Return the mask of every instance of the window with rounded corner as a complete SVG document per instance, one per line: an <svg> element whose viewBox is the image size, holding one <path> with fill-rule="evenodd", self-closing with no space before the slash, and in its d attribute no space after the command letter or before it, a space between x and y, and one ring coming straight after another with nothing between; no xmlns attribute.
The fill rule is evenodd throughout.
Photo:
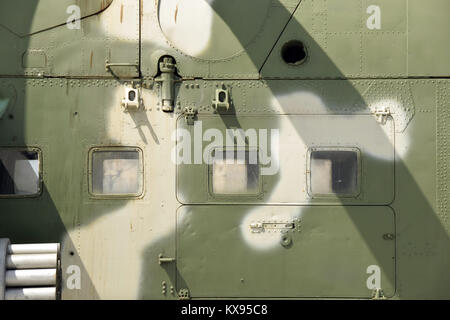
<svg viewBox="0 0 450 320"><path fill-rule="evenodd" d="M261 193L261 186L260 171L258 159L258 150L252 150L226 149L218 148L212 151L209 169L209 186L210 193L216 196L253 196Z"/></svg>
<svg viewBox="0 0 450 320"><path fill-rule="evenodd" d="M41 159L40 150L36 148L0 148L0 197L31 197L40 195L41 191L41 177L42 173L41 166Z"/></svg>
<svg viewBox="0 0 450 320"><path fill-rule="evenodd" d="M355 197L359 195L360 191L360 151L356 148L314 148L309 150L308 155L308 170L307 168L308 193L313 197Z"/></svg>
<svg viewBox="0 0 450 320"><path fill-rule="evenodd" d="M143 158L141 149L132 147L122 147L118 148L94 148L90 150L89 159L89 191L92 196L102 198L139 197L143 194Z"/></svg>

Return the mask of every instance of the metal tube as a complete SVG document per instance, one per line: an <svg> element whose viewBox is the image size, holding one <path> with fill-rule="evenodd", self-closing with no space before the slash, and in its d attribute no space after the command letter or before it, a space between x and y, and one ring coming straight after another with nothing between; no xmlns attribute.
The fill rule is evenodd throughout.
<svg viewBox="0 0 450 320"><path fill-rule="evenodd" d="M8 270L6 273L6 287L36 286L52 286L56 285L56 269L27 269L23 270Z"/></svg>
<svg viewBox="0 0 450 320"><path fill-rule="evenodd" d="M10 243L9 239L1 238L0 239L0 300L3 300L5 296L5 275L6 265L7 249Z"/></svg>
<svg viewBox="0 0 450 320"><path fill-rule="evenodd" d="M57 243L44 243L40 244L13 244L8 246L8 254L28 254L53 253L57 253L59 250L59 244Z"/></svg>
<svg viewBox="0 0 450 320"><path fill-rule="evenodd" d="M5 296L5 300L56 300L56 287L43 287L41 288L10 288L6 289Z"/></svg>
<svg viewBox="0 0 450 320"><path fill-rule="evenodd" d="M52 268L56 268L57 264L57 256L56 252L51 254L16 254L7 256L6 265L7 269L27 269Z"/></svg>

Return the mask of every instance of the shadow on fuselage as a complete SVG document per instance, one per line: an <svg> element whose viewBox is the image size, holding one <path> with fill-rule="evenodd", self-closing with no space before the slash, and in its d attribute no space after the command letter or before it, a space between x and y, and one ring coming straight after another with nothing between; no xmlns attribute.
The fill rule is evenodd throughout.
<svg viewBox="0 0 450 320"><path fill-rule="evenodd" d="M450 251L450 242L445 228L438 219L432 205L428 200L400 155L395 154L395 178L402 181L396 181L394 204L399 203L395 206L396 244L396 264L394 278L389 274L389 280L396 289L396 295L402 298L419 297L421 289L415 286L415 281L425 276L423 270L435 268L432 272L444 275L448 266L448 261L442 260L441 264L437 267L439 258L429 262L425 259L418 256L411 258L411 252L403 252L407 246L413 247L416 240L418 247L425 246L424 242L436 249L440 255L444 255ZM143 260L140 294L140 298L155 298L154 292L158 292L160 278L152 277L152 270L163 267L175 288L182 288L188 286L180 275L176 264L159 266L157 260L158 254L171 246L176 236L174 233L151 244L146 251ZM297 34L303 34L303 39L291 39L302 41L315 49L309 51L322 56L321 61L327 65L321 65L321 69L328 69L335 79L340 79L340 86L344 95L349 98L349 102L356 112L361 111L367 113L368 107L364 98L321 48L314 39L295 18L290 18L286 25L290 28L298 30ZM270 89L275 97L288 95L296 92L281 86L270 86L276 82L274 81L268 83ZM435 292L427 291L427 294L437 295L444 290L446 285L441 283L432 273L427 273L436 288ZM210 2L211 7L226 23L228 15L221 15L220 6L216 6L220 1ZM311 92L324 101L328 100L324 92ZM234 30L231 21L228 25L235 35L239 39L242 30ZM379 162L378 167L393 165L381 159L372 159ZM389 144L388 138L380 127L378 132L372 132L373 135L384 136ZM367 245L376 256L377 250L373 248L370 239L365 238ZM309 134L302 131L302 127L296 127L299 138ZM231 122L232 126L239 125L239 118L234 114L234 118ZM258 58L250 56L261 72L265 65L257 66ZM330 114L339 112L324 103ZM358 228L358 220L348 213ZM271 51L267 55L281 54L279 52ZM380 265L381 270L391 267ZM301 10L301 6L297 6L295 13ZM303 80L304 84L315 79ZM401 287L399 288L398 281L401 276ZM298 79L302 78L299 67ZM283 3L277 3L278 7L283 7ZM420 237L414 238L420 232ZM408 187L403 191L401 187ZM272 48L276 48L276 42ZM299 105L303 101L297 101ZM414 199L413 202L406 199ZM167 214L177 214L168 212Z"/></svg>
<svg viewBox="0 0 450 320"><path fill-rule="evenodd" d="M33 138L28 132L31 126L54 126L51 119L39 123L30 118L29 107L40 107L28 101L30 85L29 79L34 77L23 74L0 75L0 82L9 83L14 87L18 97L7 109L7 114L0 122L0 146L16 148L29 147L38 147L42 153L43 178L40 195L36 197L18 198L0 198L0 237L9 238L12 244L27 243L62 243L61 251L71 258L62 262L62 273L65 279L67 265L76 265L81 269L82 289L94 299L98 298L98 294L84 266L83 262L77 254L78 246L68 237L69 231L77 228L79 223L78 210L74 210L69 206L57 206L57 201L53 198L48 186L48 172L54 169L49 166L48 158L50 155L45 137ZM24 25L21 30L31 30L31 25L37 10L38 1L28 1L25 8L21 8L21 20ZM25 50L31 46L31 35L19 37L15 35L17 43L3 44L3 45L17 46L19 42ZM61 151L68 145L55 145L49 147L54 150L62 149L58 156L62 163L68 160L60 156L65 154ZM80 291L74 289L74 298L82 298ZM6 32L13 32L2 26L0 21L0 27ZM62 288L66 288L66 283L61 283ZM64 177L65 172L59 172Z"/></svg>

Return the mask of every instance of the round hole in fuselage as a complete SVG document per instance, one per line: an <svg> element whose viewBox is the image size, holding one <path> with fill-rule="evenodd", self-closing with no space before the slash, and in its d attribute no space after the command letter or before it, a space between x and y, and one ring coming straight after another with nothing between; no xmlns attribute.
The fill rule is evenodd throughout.
<svg viewBox="0 0 450 320"><path fill-rule="evenodd" d="M306 60L307 54L306 49L304 45L301 41L295 40L291 40L284 44L281 51L281 55L284 62L290 65L298 65L302 63Z"/></svg>

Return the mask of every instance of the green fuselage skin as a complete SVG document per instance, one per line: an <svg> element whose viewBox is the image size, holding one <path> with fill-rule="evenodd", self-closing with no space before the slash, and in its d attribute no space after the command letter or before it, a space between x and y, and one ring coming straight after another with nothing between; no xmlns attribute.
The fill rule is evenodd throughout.
<svg viewBox="0 0 450 320"><path fill-rule="evenodd" d="M0 120L0 149L38 148L40 155L41 193L31 197L0 197L0 237L10 238L12 243L61 242L62 299L294 298L372 298L370 285L373 266L380 269L380 287L385 297L397 299L449 299L450 232L450 118L449 1L391 0L265 0L243 5L238 0L211 2L210 40L202 52L194 54L175 33L169 33L160 19L164 1L138 0L81 1L19 0L0 3L0 102L9 101ZM205 130L250 129L279 131L279 172L259 177L258 193L217 196L212 190L211 168L205 163L175 165L171 156L178 143L171 137L177 127L193 134L199 122ZM104 198L90 193L92 148L107 149L135 148L142 151L142 195ZM353 148L358 151L358 192L349 196L317 196L311 195L309 154L313 148ZM277 229L270 233L251 233L253 223L293 223L286 244L276 238L286 233ZM287 63L282 49L293 40L302 43L307 55L296 64ZM167 90L159 64L163 56L172 56L176 63L176 79ZM137 110L121 107L126 88L137 87L143 102ZM75 4L81 7L80 30L67 27L67 7ZM229 109L213 108L218 88L229 92ZM69 266L80 266L81 288L73 288ZM181 0L173 17L178 24L189 17ZM163 98L173 94L174 112L162 112ZM186 120L186 108L196 109L193 124ZM205 147L211 141L191 141ZM219 44L221 37L230 44Z"/></svg>

